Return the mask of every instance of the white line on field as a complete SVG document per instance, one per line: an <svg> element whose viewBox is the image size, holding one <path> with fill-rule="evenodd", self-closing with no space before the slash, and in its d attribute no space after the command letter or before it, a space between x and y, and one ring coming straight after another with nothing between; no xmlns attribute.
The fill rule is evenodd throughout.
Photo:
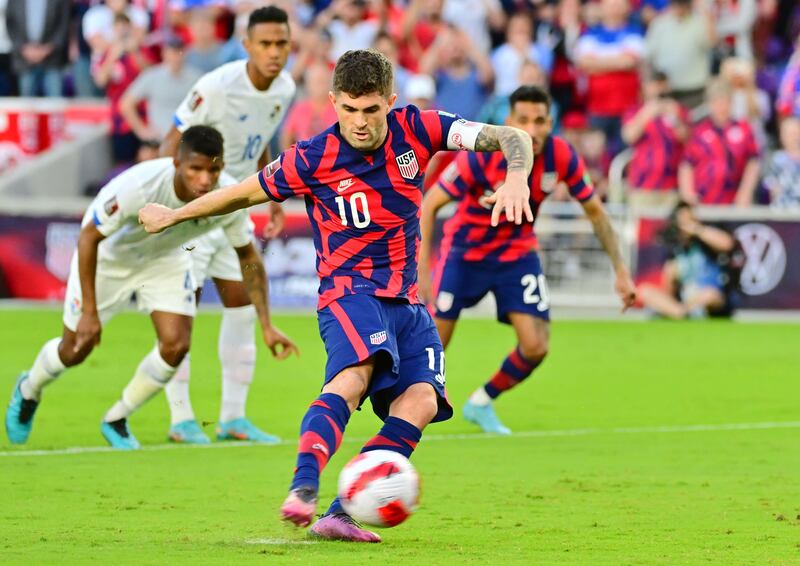
<svg viewBox="0 0 800 566"><path fill-rule="evenodd" d="M245 544L254 545L308 545L317 544L317 541L309 540L301 540L279 539L261 538L259 539L251 539L243 541Z"/></svg>
<svg viewBox="0 0 800 566"><path fill-rule="evenodd" d="M478 440L516 438L561 437L612 434L684 433L689 432L701 432L753 430L788 429L800 428L800 421L776 422L678 425L610 428L611 429L592 428L553 430L533 430L516 432L507 437L483 433L441 434L431 434L422 436L424 441ZM121 452L106 446L89 446L47 450L28 450L0 451L0 457L49 456ZM296 440L279 442L272 445L249 442L231 442L202 445L160 444L143 446L140 451L159 451L181 449L209 449L281 446L295 446ZM369 439L361 437L346 437L343 442L354 443L362 443Z"/></svg>

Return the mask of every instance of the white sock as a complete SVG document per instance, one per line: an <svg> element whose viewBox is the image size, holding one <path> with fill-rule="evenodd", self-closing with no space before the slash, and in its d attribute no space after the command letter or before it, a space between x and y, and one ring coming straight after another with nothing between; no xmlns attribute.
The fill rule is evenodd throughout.
<svg viewBox="0 0 800 566"><path fill-rule="evenodd" d="M29 372L28 378L22 382L21 387L22 396L26 399L40 400L41 392L43 388L58 377L66 368L59 356L58 349L61 342L61 338L53 338L42 347L34 363Z"/></svg>
<svg viewBox="0 0 800 566"><path fill-rule="evenodd" d="M165 391L169 406L171 415L171 425L190 420L196 420L191 403L189 389L190 367L190 356L187 354L178 368L174 376L165 387Z"/></svg>
<svg viewBox="0 0 800 566"><path fill-rule="evenodd" d="M108 412L103 419L107 422L111 422L128 417L137 409L161 390L177 371L177 367L170 366L161 357L157 346L146 355L139 365L132 379L123 391L121 398Z"/></svg>
<svg viewBox="0 0 800 566"><path fill-rule="evenodd" d="M243 417L250 384L254 375L256 355L255 337L256 311L253 305L224 309L218 344L218 351L222 369L222 398L220 410L220 423Z"/></svg>
<svg viewBox="0 0 800 566"><path fill-rule="evenodd" d="M490 396L486 392L483 385L472 393L469 400L472 404L480 406L485 406L491 404L492 400Z"/></svg>

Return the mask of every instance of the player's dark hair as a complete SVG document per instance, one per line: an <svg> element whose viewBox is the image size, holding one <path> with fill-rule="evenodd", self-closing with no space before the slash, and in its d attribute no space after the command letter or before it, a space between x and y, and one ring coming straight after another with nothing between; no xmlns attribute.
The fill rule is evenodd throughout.
<svg viewBox="0 0 800 566"><path fill-rule="evenodd" d="M191 127L184 131L181 137L179 147L179 155L185 156L192 152L214 158L223 156L224 150L223 138L220 132L212 127L201 125Z"/></svg>
<svg viewBox="0 0 800 566"><path fill-rule="evenodd" d="M269 6L261 7L255 10L250 14L247 29L249 32L255 25L263 23L276 23L289 25L288 15L286 11L276 6Z"/></svg>
<svg viewBox="0 0 800 566"><path fill-rule="evenodd" d="M357 97L373 93L377 93L387 98L392 94L393 86L393 71L391 62L377 50L372 49L348 50L337 61L334 72L333 85L334 93L344 92L353 97Z"/></svg>
<svg viewBox="0 0 800 566"><path fill-rule="evenodd" d="M519 87L510 95L509 100L510 107L512 111L516 103L521 102L538 103L545 104L549 113L551 106L551 99L547 91L540 87L532 85L524 85Z"/></svg>

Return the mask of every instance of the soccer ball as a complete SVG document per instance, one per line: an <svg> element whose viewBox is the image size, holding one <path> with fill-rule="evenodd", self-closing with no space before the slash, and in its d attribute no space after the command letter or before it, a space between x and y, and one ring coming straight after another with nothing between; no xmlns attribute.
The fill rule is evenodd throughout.
<svg viewBox="0 0 800 566"><path fill-rule="evenodd" d="M401 523L411 515L417 506L419 495L419 478L415 469L408 459L396 452L385 450L376 450L359 454L347 463L339 476L338 489L340 500L345 511L353 518L368 525L379 527L392 527Z"/></svg>

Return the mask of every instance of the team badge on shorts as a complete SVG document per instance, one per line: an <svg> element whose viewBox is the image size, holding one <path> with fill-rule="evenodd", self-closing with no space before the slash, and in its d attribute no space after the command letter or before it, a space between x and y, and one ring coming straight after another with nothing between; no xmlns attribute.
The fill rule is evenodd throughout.
<svg viewBox="0 0 800 566"><path fill-rule="evenodd" d="M419 171L419 165L415 154L413 150L409 150L409 151L397 157L396 160L401 176L408 180L413 180Z"/></svg>
<svg viewBox="0 0 800 566"><path fill-rule="evenodd" d="M443 312L447 312L452 308L454 301L454 296L451 292L441 291L438 295L436 301L436 306L439 311Z"/></svg>
<svg viewBox="0 0 800 566"><path fill-rule="evenodd" d="M557 173L553 172L546 172L542 174L541 181L541 190L546 193L549 193L553 191L557 183L558 179Z"/></svg>
<svg viewBox="0 0 800 566"><path fill-rule="evenodd" d="M372 345L378 345L384 343L387 339L387 331L381 331L371 334L369 338Z"/></svg>

